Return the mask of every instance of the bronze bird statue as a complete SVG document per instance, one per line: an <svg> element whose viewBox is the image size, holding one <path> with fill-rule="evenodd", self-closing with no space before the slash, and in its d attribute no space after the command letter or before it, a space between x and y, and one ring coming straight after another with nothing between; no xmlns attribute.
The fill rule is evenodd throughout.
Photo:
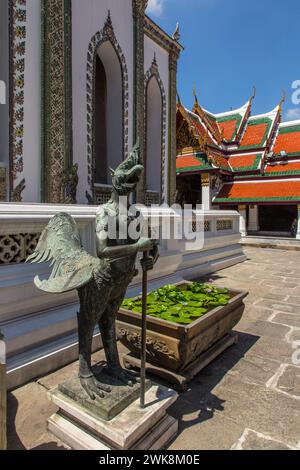
<svg viewBox="0 0 300 470"><path fill-rule="evenodd" d="M49 293L62 293L77 289L80 303L80 310L78 314L79 360L79 377L82 386L92 400L103 396L111 391L111 387L106 383L102 383L95 375L91 366L91 350L94 328L98 325L101 332L107 365L104 372L116 379L132 387L135 380L132 374L126 371L121 367L117 348L116 331L115 324L117 313L123 301L128 286L137 273L135 265L138 252L150 251L150 260L155 262L158 256L158 251L150 239L137 237L136 239L117 237L112 238L109 234L109 221L114 220L117 234L122 221L124 227L124 215L128 213L128 200L130 193L134 191L144 167L140 164L139 149L138 143L128 158L120 164L116 170L112 172L112 193L109 201L98 208L96 216L96 238L97 258L89 254L83 248L79 231L75 221L71 216L65 213L61 213L53 217L42 233L35 251L26 261L38 263L51 261L52 272L48 280L40 280L37 276L34 280L35 285L40 289ZM127 215L125 222L128 228L134 217ZM137 212L135 218L140 217Z"/></svg>

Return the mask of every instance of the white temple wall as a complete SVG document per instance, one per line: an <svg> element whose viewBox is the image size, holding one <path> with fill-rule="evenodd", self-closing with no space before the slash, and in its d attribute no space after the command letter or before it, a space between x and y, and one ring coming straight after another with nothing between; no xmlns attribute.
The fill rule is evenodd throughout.
<svg viewBox="0 0 300 470"><path fill-rule="evenodd" d="M0 163L3 163L6 167L8 172L9 156L9 102L8 98L9 80L9 38L8 23L9 25L8 16L8 5L6 2L0 1L0 82L1 91L0 98Z"/></svg>
<svg viewBox="0 0 300 470"><path fill-rule="evenodd" d="M89 192L88 181L87 144L87 112L86 89L87 55L89 44L95 33L102 30L108 15L108 10L110 10L111 18L115 34L126 60L128 72L129 98L129 150L132 146L133 122L133 28L132 5L131 0L93 0L73 0L72 5L72 9L73 31L77 31L72 37L73 85L73 160L79 164L79 181L77 195L77 199L78 203L86 204L87 202L85 195L87 189Z"/></svg>
<svg viewBox="0 0 300 470"><path fill-rule="evenodd" d="M41 198L41 0L27 0L26 50L25 64L24 113L24 147L23 151L24 171L18 175L18 181L25 177L26 187L23 193L23 202L40 202Z"/></svg>
<svg viewBox="0 0 300 470"><path fill-rule="evenodd" d="M149 70L152 64L155 54L158 67L158 71L163 84L164 89L166 96L166 130L167 128L165 139L165 152L164 159L165 163L164 180L164 193L163 198L167 196L168 180L168 135L169 121L168 123L169 115L169 56L167 51L166 51L146 35L144 45L145 49L144 54L144 68L145 74Z"/></svg>

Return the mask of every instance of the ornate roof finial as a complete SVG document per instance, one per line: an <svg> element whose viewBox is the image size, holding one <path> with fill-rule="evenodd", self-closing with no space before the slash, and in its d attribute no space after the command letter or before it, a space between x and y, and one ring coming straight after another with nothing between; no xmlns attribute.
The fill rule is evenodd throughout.
<svg viewBox="0 0 300 470"><path fill-rule="evenodd" d="M179 42L181 36L180 31L180 27L178 22L177 22L175 30L173 34L173 36L172 36L175 41Z"/></svg>
<svg viewBox="0 0 300 470"><path fill-rule="evenodd" d="M199 105L198 99L197 96L196 84L194 84L193 93L193 95L195 99L195 104L198 105Z"/></svg>
<svg viewBox="0 0 300 470"><path fill-rule="evenodd" d="M177 97L177 102L180 107L181 105L181 101L180 96L178 92L178 90L176 91Z"/></svg>
<svg viewBox="0 0 300 470"><path fill-rule="evenodd" d="M282 97L279 103L279 112L282 113L282 105L284 104L286 97L286 93L284 89L282 92Z"/></svg>
<svg viewBox="0 0 300 470"><path fill-rule="evenodd" d="M108 13L105 25L107 26L105 27L109 27L112 28L112 24L111 15L110 9L109 8Z"/></svg>
<svg viewBox="0 0 300 470"><path fill-rule="evenodd" d="M250 99L250 102L251 104L254 99L256 95L256 87L254 84L253 89L252 95Z"/></svg>

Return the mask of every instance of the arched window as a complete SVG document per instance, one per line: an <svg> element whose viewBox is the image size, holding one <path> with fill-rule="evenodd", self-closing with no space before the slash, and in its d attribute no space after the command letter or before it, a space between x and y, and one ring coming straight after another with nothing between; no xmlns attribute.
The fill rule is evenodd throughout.
<svg viewBox="0 0 300 470"><path fill-rule="evenodd" d="M95 146L94 150L95 154L95 183L102 184L111 184L111 179L109 167L116 168L123 159L123 113L122 106L123 102L122 77L122 72L120 62L115 50L110 42L106 41L98 48L95 67L95 107L94 126Z"/></svg>
<svg viewBox="0 0 300 470"><path fill-rule="evenodd" d="M161 197L162 179L162 141L163 137L162 132L163 104L162 93L156 77L152 76L147 84L146 97L146 109L147 111L146 120L146 181L147 191L155 192L159 194L159 201Z"/></svg>
<svg viewBox="0 0 300 470"><path fill-rule="evenodd" d="M95 69L95 150L96 158L95 179L95 183L103 184L107 184L107 177L108 173L107 169L108 165L107 158L107 80L104 66L99 56L97 54Z"/></svg>

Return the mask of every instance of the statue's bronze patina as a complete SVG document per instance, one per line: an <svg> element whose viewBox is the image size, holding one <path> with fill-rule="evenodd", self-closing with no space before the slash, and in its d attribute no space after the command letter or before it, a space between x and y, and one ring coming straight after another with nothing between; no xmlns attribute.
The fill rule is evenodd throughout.
<svg viewBox="0 0 300 470"><path fill-rule="evenodd" d="M96 235L97 257L93 257L83 249L78 228L73 218L65 213L58 214L52 219L44 230L34 253L27 260L40 263L52 260L53 269L49 279L41 281L37 276L34 281L37 287L44 291L52 293L62 293L77 289L80 301L80 310L78 314L79 354L79 375L81 384L91 399L104 396L104 392L110 392L112 387L103 383L94 375L91 365L91 349L93 333L96 325L100 328L107 364L104 372L130 386L136 380L132 374L121 368L117 347L115 324L117 313L124 298L128 285L137 273L135 266L137 253L151 250L150 255L146 260L149 270L157 258L157 249L149 238L139 238L135 240L129 238L123 239L109 237L108 230L109 218L115 218L117 230L121 223L120 216L126 214L126 225L132 222L133 217L128 214L128 197L135 189L143 169L139 156L139 149L138 144L129 156L112 174L112 195L107 204L99 207L96 218ZM119 196L127 196L121 200Z"/></svg>

